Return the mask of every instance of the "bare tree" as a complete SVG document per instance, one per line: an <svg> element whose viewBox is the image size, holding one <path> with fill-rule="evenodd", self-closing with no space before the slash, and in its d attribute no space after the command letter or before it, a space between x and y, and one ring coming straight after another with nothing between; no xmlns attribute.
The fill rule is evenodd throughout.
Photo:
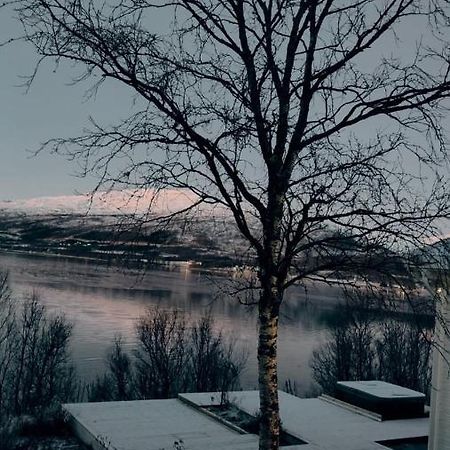
<svg viewBox="0 0 450 450"><path fill-rule="evenodd" d="M385 317L378 311L366 308L364 304L358 306L349 302L344 307L336 308L336 321L330 332L329 340L313 352L311 363L314 379L325 392L334 394L337 381L354 380L370 380L375 378L422 392L429 396L431 383L431 351L433 346L431 336L432 320L431 316L422 322L417 315L400 317L391 312L391 317Z"/></svg>
<svg viewBox="0 0 450 450"><path fill-rule="evenodd" d="M112 348L108 351L107 358L108 370L103 376L99 376L91 383L87 385L87 394L88 400L96 402L101 401L119 401L136 399L137 395L133 370L133 362L129 355L125 352L123 345L123 340L121 336L116 336Z"/></svg>
<svg viewBox="0 0 450 450"><path fill-rule="evenodd" d="M326 393L334 393L337 381L348 380L366 380L375 378L376 365L374 365L375 355L374 342L376 334L375 324L375 310L373 306L373 299L364 294L356 293L349 293L345 300L345 304L336 307L333 317L333 323L329 332L329 340L313 352L310 363L313 373L313 377Z"/></svg>
<svg viewBox="0 0 450 450"><path fill-rule="evenodd" d="M175 396L180 392L184 392L188 383L185 367L188 362L188 351L186 339L186 321L184 315L178 311L169 312L157 309L148 311L146 315L140 317L136 326L139 347L136 353L137 363L137 377L138 389L143 398L170 398Z"/></svg>
<svg viewBox="0 0 450 450"><path fill-rule="evenodd" d="M233 341L226 342L222 332L214 330L214 321L211 315L206 315L198 320L192 327L189 338L189 359L188 370L190 373L190 384L189 389L198 392L212 392L217 391L222 393L222 404L226 401L227 396L230 391L239 387L240 376L244 368L246 360L245 353L238 354Z"/></svg>
<svg viewBox="0 0 450 450"><path fill-rule="evenodd" d="M113 384L117 390L116 395L118 400L128 400L132 398L133 381L132 380L132 361L124 351L121 336L115 338L113 349L108 355L108 360L110 371L113 377L114 382Z"/></svg>
<svg viewBox="0 0 450 450"><path fill-rule="evenodd" d="M73 399L76 394L76 379L69 353L69 343L73 326L62 315L49 315L36 294L25 300L21 308L17 307L17 298L12 297L8 284L8 275L0 272L0 418L24 414L33 414L38 415L54 406L57 402Z"/></svg>
<svg viewBox="0 0 450 450"><path fill-rule="evenodd" d="M137 391L142 398L170 398L181 392L207 392L216 391L227 393L232 387L238 387L240 375L245 363L245 355L238 355L232 342L227 343L221 332L214 330L214 320L208 315L201 318L188 329L185 314L179 311L169 312L157 309L152 309L139 319L136 327L139 347L136 353L137 361L136 365Z"/></svg>
<svg viewBox="0 0 450 450"><path fill-rule="evenodd" d="M393 320L389 320L384 323L382 329L382 334L377 343L378 367L378 378L425 393L429 399L430 394L431 380L431 366L432 344L430 336L430 330L424 329L418 324L413 322L401 322Z"/></svg>
<svg viewBox="0 0 450 450"><path fill-rule="evenodd" d="M50 140L42 146L85 162L85 171L100 173L102 187L152 188L184 188L196 195L193 207L204 202L225 206L256 256L259 287L259 383L261 412L260 449L278 449L280 424L277 388L277 337L279 312L287 286L325 270L352 270L374 264L373 271L386 269L379 259L371 258L373 248L386 248L391 254L433 234L435 219L449 216L447 136L441 125L450 92L448 42L449 4L447 0L160 0L120 0L111 4L89 0L18 0L14 1L27 38L43 58L74 62L86 70L74 80L93 79L92 95L109 79L126 85L135 96L137 109L132 116L109 129L96 122L80 137ZM403 43L407 29L424 30L415 34L416 42ZM336 244L349 235L356 245L350 250ZM154 21L168 22L164 32L154 32Z"/></svg>
<svg viewBox="0 0 450 450"><path fill-rule="evenodd" d="M49 407L52 402L69 399L75 394L76 386L74 370L69 357L69 343L73 326L61 315L50 316L46 312L45 306L41 303L37 294L33 294L24 304L17 325L16 344L13 362L9 375L9 381L12 392L12 407L15 414L36 413L39 409Z"/></svg>

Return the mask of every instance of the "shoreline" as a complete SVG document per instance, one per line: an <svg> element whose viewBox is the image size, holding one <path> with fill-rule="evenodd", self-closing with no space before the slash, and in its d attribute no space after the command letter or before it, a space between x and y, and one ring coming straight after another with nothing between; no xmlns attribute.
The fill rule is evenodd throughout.
<svg viewBox="0 0 450 450"><path fill-rule="evenodd" d="M305 280L303 284L298 283L288 289L300 289L305 288L306 298L299 297L297 301L314 304L331 304L338 305L344 302L344 293L347 288L353 289L361 295L370 295L376 292L380 293L382 301L374 301L367 307L378 311L404 315L421 315L430 317L434 315L431 295L424 290L415 292L411 297L398 295L398 286L384 287L376 282L364 282L355 278L354 280L337 279L315 276ZM162 272L184 274L186 280L189 274L207 277L217 278L219 282L224 281L244 281L254 276L251 267L239 269L242 276L236 276L236 267L218 268L206 268L193 261L173 261L149 263L142 264L135 260L126 260L122 263L116 255L110 258L97 258L89 256L81 256L19 250L10 250L0 249L0 254L16 256L22 258L60 260L96 265L106 268L112 268L132 273L136 276L143 277L148 273L155 272ZM319 293L324 289L336 290L334 294L323 295Z"/></svg>

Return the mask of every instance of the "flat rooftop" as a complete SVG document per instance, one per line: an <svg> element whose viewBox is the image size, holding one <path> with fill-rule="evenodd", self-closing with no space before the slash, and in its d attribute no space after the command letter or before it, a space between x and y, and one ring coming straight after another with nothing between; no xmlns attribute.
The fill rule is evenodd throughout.
<svg viewBox="0 0 450 450"><path fill-rule="evenodd" d="M68 404L63 406L69 414L75 432L85 444L92 446L94 450L112 449L117 450L171 450L176 449L176 444L181 442L186 449L209 450L213 448L217 450L228 449L250 450L257 449L257 437L253 435L243 435L231 430L215 420L199 412L177 399L155 400L112 402Z"/></svg>
<svg viewBox="0 0 450 450"><path fill-rule="evenodd" d="M375 380L373 381L340 381L336 384L352 389L353 389L378 398L388 399L409 398L421 398L425 399L425 394L406 388L382 381Z"/></svg>
<svg viewBox="0 0 450 450"><path fill-rule="evenodd" d="M222 423L201 408L220 404L220 393L194 393L180 395L178 399L68 404L64 406L68 413L76 434L85 442L97 450L111 449L118 450L172 450L177 448L175 443L182 443L182 450L220 450L224 449L239 450L258 450L258 437L253 434L245 434ZM283 428L286 432L308 443L304 445L285 446L285 450L379 450L391 448L380 444L379 441L396 441L408 438L420 438L428 435L429 418L421 418L384 421L380 421L362 413L358 409L346 408L325 398L302 399L280 391L280 411ZM259 408L259 399L257 391L230 392L228 399L247 414L256 415Z"/></svg>

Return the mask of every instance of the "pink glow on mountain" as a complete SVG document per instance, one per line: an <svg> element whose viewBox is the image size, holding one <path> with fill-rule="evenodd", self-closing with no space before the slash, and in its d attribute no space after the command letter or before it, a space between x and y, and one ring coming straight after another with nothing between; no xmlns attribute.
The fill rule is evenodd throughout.
<svg viewBox="0 0 450 450"><path fill-rule="evenodd" d="M144 214L148 212L152 214L163 215L180 211L195 204L199 198L189 190L166 189L158 192L149 189L133 191L129 190L102 192L98 192L94 194L86 194L44 197L13 201L0 201L0 209L12 211L36 214L71 214L75 213L80 214Z"/></svg>

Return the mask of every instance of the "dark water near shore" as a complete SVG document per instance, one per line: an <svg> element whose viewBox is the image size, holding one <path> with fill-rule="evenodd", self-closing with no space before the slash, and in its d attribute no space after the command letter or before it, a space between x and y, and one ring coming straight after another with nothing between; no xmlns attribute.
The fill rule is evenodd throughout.
<svg viewBox="0 0 450 450"><path fill-rule="evenodd" d="M256 312L238 303L235 298L218 295L218 289L224 279L193 272L185 268L174 271L152 270L140 275L135 271L71 259L4 254L0 254L0 270L8 270L12 288L19 298L35 290L39 293L42 301L51 312L63 312L74 325L72 345L73 356L80 376L88 381L104 368L105 353L117 333L123 336L127 346L131 349L135 346L134 323L147 307L156 306L169 310L178 309L188 312L193 321L210 310L218 328L222 329L224 334L235 338L238 347L248 352L248 361L242 382L244 388L256 388ZM311 381L309 362L312 351L326 340L328 329L333 320L334 308L339 302L339 289L325 286L310 286L307 291L300 287L290 289L282 310L280 323L279 354L280 381L290 379L296 382L299 391L309 390Z"/></svg>

